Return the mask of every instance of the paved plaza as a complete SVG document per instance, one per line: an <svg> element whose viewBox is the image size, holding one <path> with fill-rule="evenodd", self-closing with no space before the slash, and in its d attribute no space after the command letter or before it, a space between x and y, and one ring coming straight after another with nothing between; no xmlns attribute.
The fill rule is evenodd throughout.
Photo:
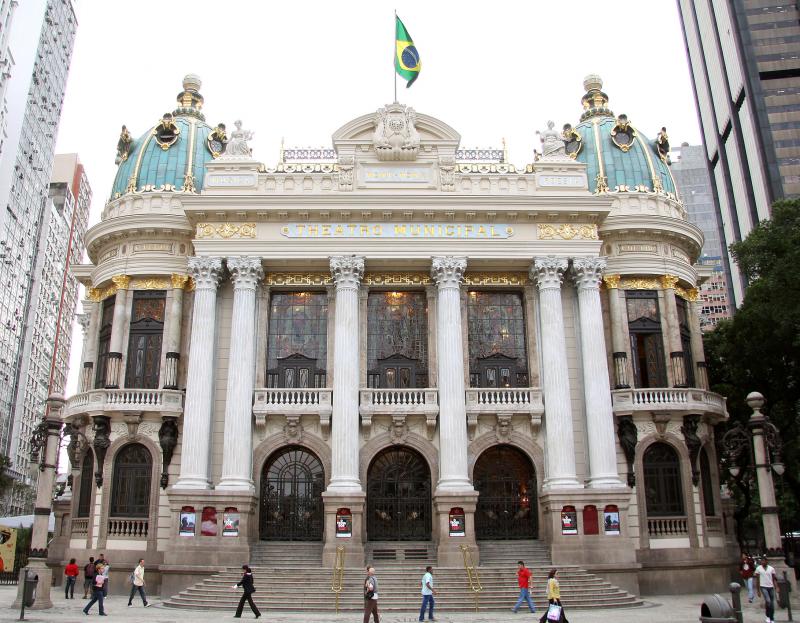
<svg viewBox="0 0 800 623"><path fill-rule="evenodd" d="M570 612L566 605L570 623L696 623L699 619L700 606L705 595L692 594L688 595L647 597L646 607L623 609L602 609ZM203 622L233 620L233 612L176 610L164 608L158 598L151 598L152 606L145 611L138 600L133 608L127 608L127 595L112 595L106 602L106 611L110 618L105 620L124 621L145 621L149 623L176 623L182 621ZM443 623L507 623L538 619L540 614L534 616L522 611L516 614L510 612L492 612L447 614L446 610L447 596L441 594L436 605L441 608L435 619ZM65 601L59 591L54 589L54 608L44 611L26 611L25 620L33 622L75 622L87 620L81 611L86 602L81 599ZM361 614L352 612L337 615L332 613L274 613L264 611L260 619L268 623L288 623L361 622ZM16 587L2 586L0 590L0 622L18 620L19 612L9 608L16 595ZM759 601L753 604L745 604L745 623L762 623L765 617ZM382 623L411 623L417 620L417 613L389 613L381 617ZM778 610L774 621L781 623L789 620L786 610ZM793 611L799 611L800 602L793 598ZM254 618L249 611L245 610L242 620ZM96 605L90 616L97 617Z"/></svg>

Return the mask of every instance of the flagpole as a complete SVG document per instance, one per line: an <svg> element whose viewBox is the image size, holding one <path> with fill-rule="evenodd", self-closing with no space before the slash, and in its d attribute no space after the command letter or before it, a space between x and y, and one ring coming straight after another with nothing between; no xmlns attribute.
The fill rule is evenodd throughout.
<svg viewBox="0 0 800 623"><path fill-rule="evenodd" d="M396 38L397 40L396 30L397 14L395 9L394 11L395 21L393 25L394 31L393 36L393 40L395 40L395 44L393 47L392 64L392 68L394 84L394 103L397 104L398 103L397 96L397 73L394 67L395 59L397 52L397 47Z"/></svg>

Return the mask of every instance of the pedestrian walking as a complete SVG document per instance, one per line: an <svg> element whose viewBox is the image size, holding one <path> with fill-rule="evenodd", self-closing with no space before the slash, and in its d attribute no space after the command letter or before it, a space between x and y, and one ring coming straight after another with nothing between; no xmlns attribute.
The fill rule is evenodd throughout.
<svg viewBox="0 0 800 623"><path fill-rule="evenodd" d="M103 553L101 553L98 558L96 562L96 567L102 564L103 570L102 574L104 578L103 589L104 598L108 598L108 588L109 580L110 564L105 558Z"/></svg>
<svg viewBox="0 0 800 623"><path fill-rule="evenodd" d="M518 567L517 575L518 579L518 586L520 590L519 597L515 605L512 609L512 612L517 613L523 601L526 601L531 613L535 613L535 605L530 594L530 590L532 587L531 571L525 566L524 561L518 560Z"/></svg>
<svg viewBox="0 0 800 623"><path fill-rule="evenodd" d="M85 565L84 570L84 594L83 599L87 599L92 588L94 578L96 574L95 560L94 557L90 557L89 562Z"/></svg>
<svg viewBox="0 0 800 623"><path fill-rule="evenodd" d="M752 557L750 557L747 553L743 553L741 559L739 567L740 576L744 584L747 588L748 594L748 599L749 603L752 603L754 599L754 582L753 577L755 569L755 563Z"/></svg>
<svg viewBox="0 0 800 623"><path fill-rule="evenodd" d="M774 623L775 595L775 587L777 582L777 578L775 570L768 562L767 556L763 556L761 560L761 564L755 569L754 574L756 581L756 588L764 598L765 606L765 623Z"/></svg>
<svg viewBox="0 0 800 623"><path fill-rule="evenodd" d="M76 563L76 558L71 558L65 569L65 599L74 599L74 590L77 577L79 575L80 571Z"/></svg>
<svg viewBox="0 0 800 623"><path fill-rule="evenodd" d="M560 597L560 585L558 579L558 570L554 568L548 573L547 589L548 609L540 620L540 623L568 623Z"/></svg>
<svg viewBox="0 0 800 623"><path fill-rule="evenodd" d="M128 607L132 607L132 601L137 590L143 602L144 608L149 606L144 588L145 584L144 577L145 570L144 565L144 559L140 559L136 568L131 574L131 589L129 599Z"/></svg>
<svg viewBox="0 0 800 623"><path fill-rule="evenodd" d="M98 602L99 616L106 616L104 608L104 577L102 573L104 566L101 562L96 568L97 572L93 580L93 586L92 584L93 593L92 598L83 609L84 615L89 615L89 611L94 604Z"/></svg>
<svg viewBox="0 0 800 623"><path fill-rule="evenodd" d="M370 614L372 614L374 623L379 623L378 602L378 583L374 567L368 565L366 568L367 575L364 584L364 597L365 601L363 623L369 623Z"/></svg>
<svg viewBox="0 0 800 623"><path fill-rule="evenodd" d="M437 593L433 586L432 566L427 566L425 574L422 576L421 587L422 603L418 621L423 621L426 608L428 609L428 621L435 621L434 614L434 606L435 604L434 597Z"/></svg>
<svg viewBox="0 0 800 623"><path fill-rule="evenodd" d="M241 618L245 602L247 602L257 619L262 615L253 601L252 594L257 591L254 586L254 580L252 571L248 565L243 565L242 568L244 572L242 578L233 588L242 587L243 593L234 616L236 618Z"/></svg>

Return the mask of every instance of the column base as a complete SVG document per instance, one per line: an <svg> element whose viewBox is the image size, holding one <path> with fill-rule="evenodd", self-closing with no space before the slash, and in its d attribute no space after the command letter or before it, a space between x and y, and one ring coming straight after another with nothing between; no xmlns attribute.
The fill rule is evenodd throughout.
<svg viewBox="0 0 800 623"><path fill-rule="evenodd" d="M462 495L469 496L476 491L471 481L467 479L448 479L446 480L440 479L436 486L433 496L435 497L441 495L445 496L450 495Z"/></svg>
<svg viewBox="0 0 800 623"><path fill-rule="evenodd" d="M52 608L53 604L51 600L51 591L53 575L53 571L47 565L44 559L30 559L26 569L38 575L38 583L36 589L36 599L32 607L26 607L26 610L43 610ZM18 584L17 596L10 608L20 609L22 601L24 588L24 569L20 571L20 581Z"/></svg>
<svg viewBox="0 0 800 623"><path fill-rule="evenodd" d="M438 487L433 497L434 517L436 524L435 532L438 536L437 543L437 558L439 567L464 567L464 556L461 546L467 547L471 556L473 564L477 566L480 560L480 553L476 543L474 518L478 497L478 491L469 491L453 492L441 491ZM464 536L450 536L450 512L454 507L463 509L465 521L464 528Z"/></svg>
<svg viewBox="0 0 800 623"><path fill-rule="evenodd" d="M576 477L558 477L556 478L550 478L544 481L542 487L542 491L553 491L565 489L583 489L584 485L578 481Z"/></svg>
<svg viewBox="0 0 800 623"><path fill-rule="evenodd" d="M612 489L627 488L627 485L621 481L618 475L614 474L605 475L589 478L587 483L587 487L593 489Z"/></svg>
<svg viewBox="0 0 800 623"><path fill-rule="evenodd" d="M191 489L195 490L202 489L211 489L211 484L209 480L203 477L198 477L188 476L186 477L180 477L172 487L174 489Z"/></svg>
<svg viewBox="0 0 800 623"><path fill-rule="evenodd" d="M251 480L230 478L231 479L223 479L215 488L214 490L247 492L253 494L255 493L255 489L254 484Z"/></svg>
<svg viewBox="0 0 800 623"><path fill-rule="evenodd" d="M324 541L322 563L323 568L332 568L336 562L337 547L344 547L345 568L364 568L365 562L364 543L366 539L364 516L366 501L366 494L362 491L350 493L344 493L328 490L322 493L324 509ZM346 509L350 511L352 520L351 529L351 536L336 537L336 517L338 509Z"/></svg>

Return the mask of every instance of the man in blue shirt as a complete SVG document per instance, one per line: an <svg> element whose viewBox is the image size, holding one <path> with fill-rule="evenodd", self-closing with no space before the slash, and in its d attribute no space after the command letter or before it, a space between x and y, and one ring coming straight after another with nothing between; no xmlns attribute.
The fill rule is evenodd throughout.
<svg viewBox="0 0 800 623"><path fill-rule="evenodd" d="M423 621L426 608L428 609L428 621L435 621L434 614L434 595L437 595L436 591L433 587L432 566L427 566L426 571L421 580L421 587L422 603L419 617L419 621Z"/></svg>

